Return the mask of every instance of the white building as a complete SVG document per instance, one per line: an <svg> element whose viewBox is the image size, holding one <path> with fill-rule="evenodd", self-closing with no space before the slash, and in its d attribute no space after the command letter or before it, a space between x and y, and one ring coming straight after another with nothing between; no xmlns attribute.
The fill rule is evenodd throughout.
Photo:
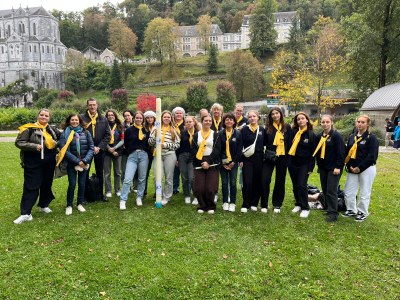
<svg viewBox="0 0 400 300"><path fill-rule="evenodd" d="M67 48L60 42L60 36L58 20L55 18L42 7L27 8L23 9L21 7L17 9L5 10L0 10L0 86L5 86L19 79L25 79L27 84L36 88L50 88L59 89L63 88L62 68Z"/></svg>

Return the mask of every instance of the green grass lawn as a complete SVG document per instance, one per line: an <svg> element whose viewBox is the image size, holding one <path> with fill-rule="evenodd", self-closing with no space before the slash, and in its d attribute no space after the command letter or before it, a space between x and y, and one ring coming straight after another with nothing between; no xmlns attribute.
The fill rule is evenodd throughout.
<svg viewBox="0 0 400 300"><path fill-rule="evenodd" d="M243 214L222 212L219 201L216 215L198 215L193 206L185 206L182 194L173 198L173 204L157 210L151 200L145 200L143 208L135 208L133 195L128 199L126 211L120 212L116 196L109 203L94 203L86 206L87 212L82 214L75 210L71 216L64 216L67 178L55 180L53 187L56 197L51 206L53 213L45 215L33 210L33 221L15 225L11 221L19 215L19 204L22 191L23 173L19 165L19 153L12 143L0 143L2 183L0 189L1 194L0 219L2 233L0 237L0 299L257 299L400 299L400 282L399 187L398 183L399 153L383 154L378 159L378 174L374 184L370 209L371 214L365 222L359 223L341 217L336 224L326 224L321 211L312 211L308 220L300 219L298 215L292 215L293 199L289 177L287 183L287 194L281 215L254 213ZM317 174L313 174L309 183L318 184Z"/></svg>

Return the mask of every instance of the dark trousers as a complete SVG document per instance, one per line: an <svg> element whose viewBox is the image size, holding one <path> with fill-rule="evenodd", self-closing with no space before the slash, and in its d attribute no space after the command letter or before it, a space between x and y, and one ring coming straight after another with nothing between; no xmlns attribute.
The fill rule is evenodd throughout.
<svg viewBox="0 0 400 300"><path fill-rule="evenodd" d="M42 163L38 166L34 168L24 168L24 180L23 193L20 206L21 215L27 215L31 214L31 211L39 196L38 206L42 208L48 207L50 203L55 197L51 190L53 181L54 171L56 163L54 156L53 155L52 159L44 159Z"/></svg>
<svg viewBox="0 0 400 300"><path fill-rule="evenodd" d="M262 168L263 154L261 151L260 153L256 152L253 156L244 159L243 164L242 173L243 171L243 186L242 191L243 201L242 208L250 208L250 206L257 206L261 195L262 175Z"/></svg>
<svg viewBox="0 0 400 300"><path fill-rule="evenodd" d="M97 153L99 154L94 155L93 161L95 166L95 172L99 180L99 184L100 188L102 194L104 193L103 184L104 186L104 162L105 152L102 150L101 150ZM90 174L90 168L87 173L86 178L86 186L88 182ZM101 195L99 196L103 197L103 195ZM103 199L99 199L97 200L101 200Z"/></svg>
<svg viewBox="0 0 400 300"><path fill-rule="evenodd" d="M173 181L173 192L175 193L179 192L180 180L180 171L178 166L175 166L174 170Z"/></svg>
<svg viewBox="0 0 400 300"><path fill-rule="evenodd" d="M287 169L286 156L280 156L273 162L267 161L263 163L262 180L262 191L261 206L267 208L268 208L268 200L270 192L270 185L274 168L275 170L275 180L273 192L272 197L272 204L274 208L280 208L283 203L285 195L285 184Z"/></svg>
<svg viewBox="0 0 400 300"><path fill-rule="evenodd" d="M308 202L308 194L307 183L309 175L308 174L308 164L301 165L290 165L288 168L291 179L292 180L293 192L295 199L295 206L300 206L302 210L309 210L310 208Z"/></svg>
<svg viewBox="0 0 400 300"><path fill-rule="evenodd" d="M325 198L325 202L327 207L327 214L330 215L338 216L338 198L337 194L339 182L341 177L341 173L338 175L333 175L333 170L328 170L320 168L319 170L320 176L320 180L324 198Z"/></svg>
<svg viewBox="0 0 400 300"><path fill-rule="evenodd" d="M149 160L148 162L148 166L146 175L145 186L144 195L147 195L148 180L152 166L152 163L154 158L152 154L148 155Z"/></svg>
<svg viewBox="0 0 400 300"><path fill-rule="evenodd" d="M238 164L235 164L233 168L230 170L228 170L223 167L220 168L220 172L222 185L222 189L223 203L228 203L228 197L230 197L230 203L236 204L237 192L237 180L238 168Z"/></svg>
<svg viewBox="0 0 400 300"><path fill-rule="evenodd" d="M70 164L69 163L67 167L68 177L68 181L69 183L67 193L67 206L73 206L73 203L74 193L77 181L77 176L78 178L78 186L77 203L78 205L83 203L84 201L84 197L86 181L88 170L84 170L80 172L76 171L74 167L76 167Z"/></svg>
<svg viewBox="0 0 400 300"><path fill-rule="evenodd" d="M199 209L206 211L211 210L215 210L216 206L214 202L215 191L218 189L219 181L219 171L216 167L211 167L207 170L201 169L195 169L194 172L195 179L194 182L194 191L199 203Z"/></svg>

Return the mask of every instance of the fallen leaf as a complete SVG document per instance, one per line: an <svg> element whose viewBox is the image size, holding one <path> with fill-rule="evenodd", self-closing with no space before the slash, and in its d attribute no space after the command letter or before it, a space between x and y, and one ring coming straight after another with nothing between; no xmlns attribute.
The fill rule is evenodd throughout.
<svg viewBox="0 0 400 300"><path fill-rule="evenodd" d="M228 255L224 254L223 257L225 259L229 258L228 257Z"/></svg>
<svg viewBox="0 0 400 300"><path fill-rule="evenodd" d="M269 261L269 264L268 264L270 268L274 265L271 263L273 262Z"/></svg>
<svg viewBox="0 0 400 300"><path fill-rule="evenodd" d="M103 296L103 298L106 294L106 292L104 291L100 292L99 291L100 296Z"/></svg>

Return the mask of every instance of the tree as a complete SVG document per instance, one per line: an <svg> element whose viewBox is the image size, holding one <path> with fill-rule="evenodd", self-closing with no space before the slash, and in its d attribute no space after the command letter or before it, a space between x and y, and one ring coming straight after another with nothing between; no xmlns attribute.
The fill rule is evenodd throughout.
<svg viewBox="0 0 400 300"><path fill-rule="evenodd" d="M209 104L208 97L208 92L206 83L199 81L197 82L192 82L188 84L187 91L187 100L186 98L187 105L189 112L193 113L193 114L197 113L200 109L205 108L207 108Z"/></svg>
<svg viewBox="0 0 400 300"><path fill-rule="evenodd" d="M197 28L199 39L199 47L205 50L206 51L208 51L210 46L210 42L209 38L212 30L212 24L211 17L208 15L203 15L198 18L198 21Z"/></svg>
<svg viewBox="0 0 400 300"><path fill-rule="evenodd" d="M83 56L82 53L73 49L68 49L65 57L64 68L64 72L63 70L65 84L67 89L72 90L76 95L80 91L86 89L87 82L86 65L86 60Z"/></svg>
<svg viewBox="0 0 400 300"><path fill-rule="evenodd" d="M218 49L216 45L212 44L211 43L209 54L208 53L207 67L208 73L213 74L217 73L218 69Z"/></svg>
<svg viewBox="0 0 400 300"><path fill-rule="evenodd" d="M120 111L122 111L126 109L128 104L128 94L127 90L123 89L116 89L112 91L112 100L111 98L112 107Z"/></svg>
<svg viewBox="0 0 400 300"><path fill-rule="evenodd" d="M118 89L119 89L122 87L122 83L120 70L118 64L118 63L115 59L111 70L110 79L110 86L111 90Z"/></svg>
<svg viewBox="0 0 400 300"><path fill-rule="evenodd" d="M83 14L84 18L82 26L83 31L82 48L84 48L88 46L92 46L99 49L103 49L107 48L108 44L108 37L107 32L108 24L104 16L97 10L86 9Z"/></svg>
<svg viewBox="0 0 400 300"><path fill-rule="evenodd" d="M222 80L217 83L216 92L217 90L217 97L216 101L221 104L224 108L225 111L233 111L236 101L236 91L234 86L230 81Z"/></svg>
<svg viewBox="0 0 400 300"><path fill-rule="evenodd" d="M144 112L149 111L147 110L156 111L156 97L154 94L150 94L148 93L146 94L141 94L137 97L137 101L138 105L137 106L137 110Z"/></svg>
<svg viewBox="0 0 400 300"><path fill-rule="evenodd" d="M192 0L184 0L180 2L177 2L173 7L173 12L174 20L180 25L194 25L196 21L197 17L197 13L196 15L197 10L196 3Z"/></svg>
<svg viewBox="0 0 400 300"><path fill-rule="evenodd" d="M235 50L229 54L228 71L228 79L232 82L235 87L236 91L236 98L238 101L251 100L264 89L263 67L260 63L249 51Z"/></svg>
<svg viewBox="0 0 400 300"><path fill-rule="evenodd" d="M129 28L123 20L119 19L112 19L109 24L108 33L109 39L109 43L111 50L115 52L117 57L120 59L122 63L131 58L135 55L135 49L137 41L137 37L133 31Z"/></svg>
<svg viewBox="0 0 400 300"><path fill-rule="evenodd" d="M361 2L357 12L348 17L343 19L342 24L345 32L347 43L346 49L349 57L350 72L352 79L355 83L357 88L365 97L374 90L396 81L399 79L400 49L400 3L396 0L390 0L378 1L366 0Z"/></svg>
<svg viewBox="0 0 400 300"><path fill-rule="evenodd" d="M81 26L82 21L82 17L80 13L76 13L72 12L69 13L65 13L61 11L54 10L50 13L59 20L60 39L67 48L73 48L83 50L82 35L83 34Z"/></svg>
<svg viewBox="0 0 400 300"><path fill-rule="evenodd" d="M175 47L176 35L175 28L177 25L173 20L169 18L163 19L159 17L149 22L148 26L145 32L144 48L147 54L151 57L156 59L160 61L161 65L167 60L171 63L175 63L176 59L176 45Z"/></svg>
<svg viewBox="0 0 400 300"><path fill-rule="evenodd" d="M258 0L252 15L250 19L250 50L256 57L260 58L265 57L267 53L274 51L276 47L276 40L277 34L274 28L274 19L273 14L276 10L276 5L275 0Z"/></svg>

